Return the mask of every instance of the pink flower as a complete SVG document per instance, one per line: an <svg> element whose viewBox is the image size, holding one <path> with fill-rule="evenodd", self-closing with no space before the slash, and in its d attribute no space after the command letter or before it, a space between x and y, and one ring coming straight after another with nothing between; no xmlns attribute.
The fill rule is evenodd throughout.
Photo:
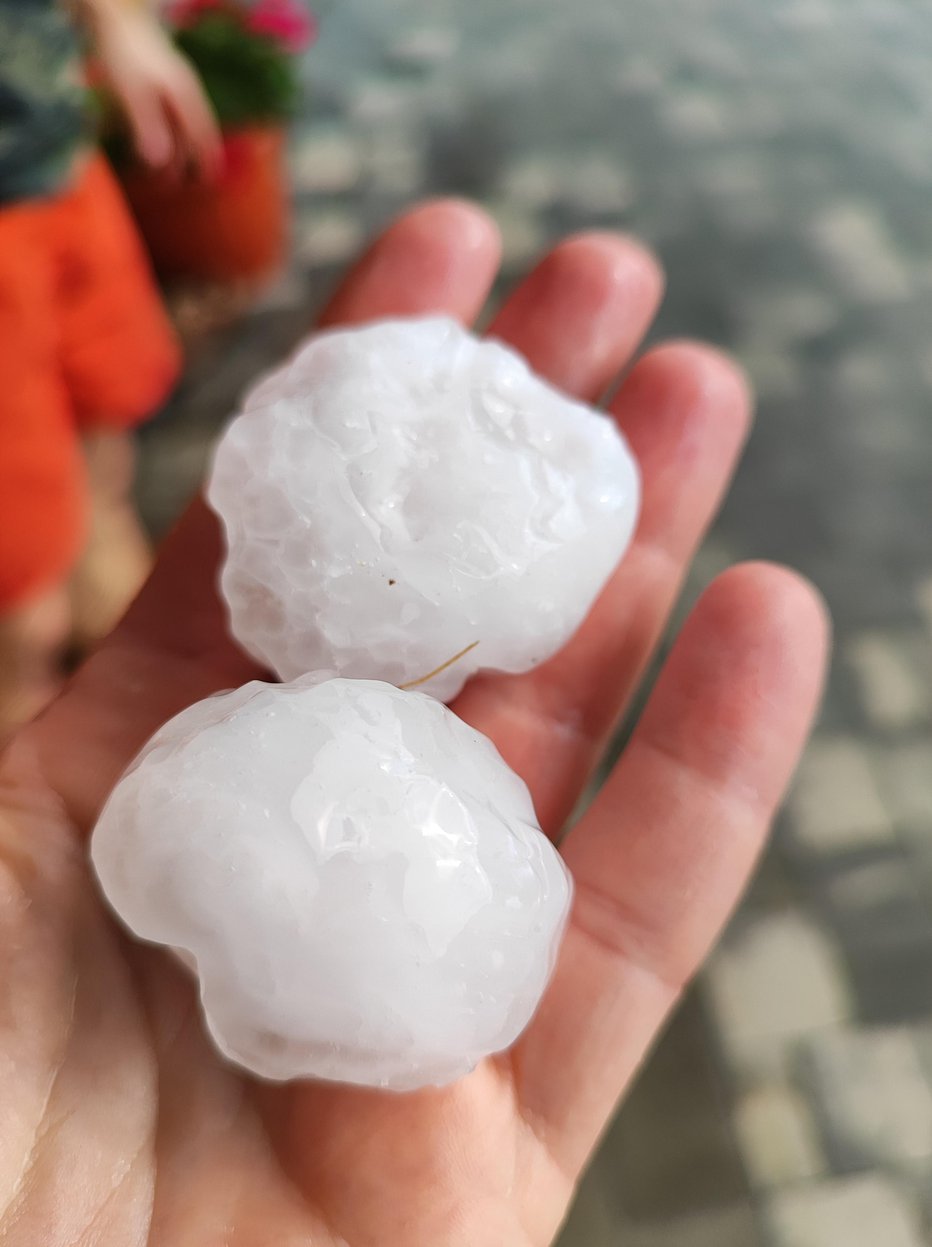
<svg viewBox="0 0 932 1247"><path fill-rule="evenodd" d="M287 52L296 53L311 45L317 37L317 22L313 15L296 0L259 0L258 4L253 7L246 22L247 28L255 33L280 43ZM203 4L204 0L195 0Z"/></svg>

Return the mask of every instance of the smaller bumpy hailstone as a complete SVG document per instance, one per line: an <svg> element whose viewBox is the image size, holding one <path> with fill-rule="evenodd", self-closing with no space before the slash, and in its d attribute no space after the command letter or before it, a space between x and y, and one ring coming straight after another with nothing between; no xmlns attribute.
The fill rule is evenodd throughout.
<svg viewBox="0 0 932 1247"><path fill-rule="evenodd" d="M475 649L425 685L425 692L449 701L478 669L523 672L557 652L578 627L628 545L638 509L638 474L626 444L609 418L564 396L530 372L524 360L501 344L481 341L448 319L393 321L319 335L253 390L216 450L208 495L226 530L228 555L221 578L234 635L249 652L284 679L320 670L402 684L418 680L476 641Z"/></svg>
<svg viewBox="0 0 932 1247"><path fill-rule="evenodd" d="M253 684L196 704L169 722L154 736L115 788L94 832L91 857L108 899L127 925L140 937L173 947L198 973L206 1022L219 1048L233 1060L269 1079L316 1077L403 1090L451 1081L514 1040L529 1021L549 977L569 905L570 881L561 859L538 828L528 791L488 741L432 698L377 682L307 677L290 685Z"/></svg>

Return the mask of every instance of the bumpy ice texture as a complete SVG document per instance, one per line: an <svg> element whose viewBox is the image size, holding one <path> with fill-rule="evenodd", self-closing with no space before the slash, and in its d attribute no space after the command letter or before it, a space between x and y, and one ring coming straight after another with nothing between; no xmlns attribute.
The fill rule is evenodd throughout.
<svg viewBox="0 0 932 1247"><path fill-rule="evenodd" d="M523 672L557 652L577 628L628 545L638 507L638 473L623 438L607 416L571 400L533 375L520 357L499 343L481 341L448 319L386 322L319 335L253 390L216 449L207 496L225 526L228 552L221 580L234 635L245 649L284 679L320 669L399 684L418 680L476 641L475 650L424 685L425 692L449 701L477 669Z"/></svg>
<svg viewBox="0 0 932 1247"><path fill-rule="evenodd" d="M159 730L122 778L102 813L92 839L92 860L108 899L133 933L171 947L197 969L207 1026L219 1048L234 1061L269 1079L315 1077L405 1090L455 1080L484 1056L509 1046L530 1020L550 974L569 904L571 885L560 857L538 828L528 790L488 741L432 698L377 682L307 677L290 685L252 684L193 705Z"/></svg>

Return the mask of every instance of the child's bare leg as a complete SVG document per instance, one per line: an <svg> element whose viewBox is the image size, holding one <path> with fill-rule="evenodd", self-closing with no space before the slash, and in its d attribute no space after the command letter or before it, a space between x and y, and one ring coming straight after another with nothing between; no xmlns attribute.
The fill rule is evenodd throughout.
<svg viewBox="0 0 932 1247"><path fill-rule="evenodd" d="M88 541L72 576L71 593L73 639L80 646L91 645L109 632L118 621L146 578L151 564L150 548L132 502L135 453L131 436L125 432L101 432L86 435L83 442L90 492L90 520Z"/></svg>
<svg viewBox="0 0 932 1247"><path fill-rule="evenodd" d="M57 586L0 615L0 746L16 728L36 715L57 692L61 678L61 658L70 633L70 610L68 592L63 586Z"/></svg>

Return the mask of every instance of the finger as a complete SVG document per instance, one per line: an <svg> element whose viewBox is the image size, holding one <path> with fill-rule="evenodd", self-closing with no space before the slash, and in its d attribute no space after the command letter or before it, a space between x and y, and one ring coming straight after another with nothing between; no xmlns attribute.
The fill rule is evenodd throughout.
<svg viewBox="0 0 932 1247"><path fill-rule="evenodd" d="M79 825L88 826L123 768L152 732L170 716L197 699L261 674L231 641L215 585L222 546L217 521L199 499L193 503L163 547L156 568L125 620L77 675L66 693L35 726L36 740L49 780L58 787ZM422 205L399 219L375 243L344 284L328 312L328 323L384 315L438 312L470 320L487 297L498 263L498 241L494 226L478 209L451 200ZM73 742L81 740L80 763L76 763Z"/></svg>
<svg viewBox="0 0 932 1247"><path fill-rule="evenodd" d="M558 245L515 290L490 325L488 334L509 343L526 358L533 369L570 395L595 400L628 361L640 343L659 306L664 286L662 270L652 255L638 243L621 235L593 233L580 235Z"/></svg>
<svg viewBox="0 0 932 1247"><path fill-rule="evenodd" d="M125 87L121 92L121 98L130 127L134 146L139 156L146 164L157 168L167 166L171 161L174 150L174 141L170 125L158 97L152 92Z"/></svg>
<svg viewBox="0 0 932 1247"><path fill-rule="evenodd" d="M761 849L765 833L794 767L817 705L825 663L827 621L812 587L784 569L751 563L725 573L706 592L686 625L629 746L589 813L567 838L563 852L577 884L573 914L553 984L538 1015L513 1057L518 1090L530 1120L537 1122L560 1164L575 1174L681 988L698 967L733 906Z"/></svg>
<svg viewBox="0 0 932 1247"><path fill-rule="evenodd" d="M166 94L166 105L171 111L177 129L187 150L199 171L208 178L219 172L221 147L220 129L215 115L197 79L191 74L181 72L172 86L172 90Z"/></svg>
<svg viewBox="0 0 932 1247"><path fill-rule="evenodd" d="M500 258L500 240L491 218L471 204L457 200L436 200L423 204L401 217L359 260L323 312L320 322L323 326L352 324L388 317L444 312L468 324L475 318L488 295Z"/></svg>
<svg viewBox="0 0 932 1247"><path fill-rule="evenodd" d="M677 342L651 351L634 367L612 407L640 467L643 484L642 509L633 544L578 633L555 658L526 675L482 678L469 685L455 706L460 716L495 739L506 760L528 782L542 827L552 836L560 831L598 761L660 635L693 554L720 503L746 435L751 403L743 377L727 358L708 348Z"/></svg>

